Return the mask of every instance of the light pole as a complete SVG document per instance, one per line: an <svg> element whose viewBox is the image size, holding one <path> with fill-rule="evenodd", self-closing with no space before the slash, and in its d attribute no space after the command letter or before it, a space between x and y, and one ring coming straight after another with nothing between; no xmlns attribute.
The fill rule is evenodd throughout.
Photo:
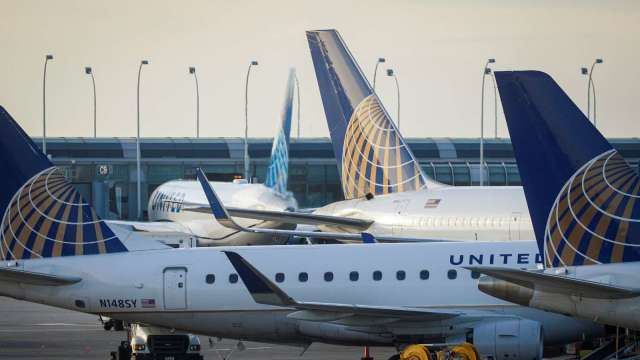
<svg viewBox="0 0 640 360"><path fill-rule="evenodd" d="M592 64L589 70L585 67L581 68L581 73L584 75L588 75L588 103L587 116L590 121L591 97L591 91L593 91L594 99L594 116L593 123L596 127L596 104L595 85L592 76L595 65L603 63L603 59L597 57Z"/></svg>
<svg viewBox="0 0 640 360"><path fill-rule="evenodd" d="M400 90L397 75L395 74L393 69L387 69L387 76L394 78L396 86L397 94L397 120L396 118L398 130L400 129Z"/></svg>
<svg viewBox="0 0 640 360"><path fill-rule="evenodd" d="M495 59L489 58L486 63L483 69L482 83L481 100L481 105L480 128L480 155L479 174L480 186L484 186L484 123L484 97L485 79L486 75L491 74L491 70L488 66L492 63L495 63Z"/></svg>
<svg viewBox="0 0 640 360"><path fill-rule="evenodd" d="M194 75L196 92L196 137L199 138L200 131L199 112L199 87L198 80L195 67L189 67L189 73Z"/></svg>
<svg viewBox="0 0 640 360"><path fill-rule="evenodd" d="M96 92L95 79L91 67L85 67L85 73L91 76L92 81L93 93L93 126L93 133L95 139L97 136L97 107Z"/></svg>
<svg viewBox="0 0 640 360"><path fill-rule="evenodd" d="M297 73L295 73L295 79L297 98L297 139L301 138L300 137L300 113L301 109L300 105L300 92L299 83L297 75Z"/></svg>
<svg viewBox="0 0 640 360"><path fill-rule="evenodd" d="M254 60L249 63L246 77L245 88L245 128L244 151L244 174L245 178L249 183L249 165L248 142L248 91L249 77L252 66L257 66L259 62Z"/></svg>
<svg viewBox="0 0 640 360"><path fill-rule="evenodd" d="M141 220L142 216L141 205L141 163L140 140L140 84L141 72L143 65L147 65L150 63L146 60L142 60L140 63L139 68L137 83L137 125L136 148L136 157L137 179L137 219Z"/></svg>
<svg viewBox="0 0 640 360"><path fill-rule="evenodd" d="M43 97L42 95L43 103L43 128L42 149L43 153L47 156L46 145L46 81L47 67L48 61L54 59L53 55L47 54L45 58L43 77Z"/></svg>
<svg viewBox="0 0 640 360"><path fill-rule="evenodd" d="M375 93L376 84L377 70L380 63L385 63L386 61L386 59L381 57L382 58L378 58L376 63L374 71L373 84L373 90Z"/></svg>

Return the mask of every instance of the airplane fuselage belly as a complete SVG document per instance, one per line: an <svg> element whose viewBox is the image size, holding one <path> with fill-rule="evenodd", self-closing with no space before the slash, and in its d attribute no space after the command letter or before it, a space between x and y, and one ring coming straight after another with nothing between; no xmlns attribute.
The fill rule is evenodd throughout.
<svg viewBox="0 0 640 360"><path fill-rule="evenodd" d="M535 242L511 243L479 243L471 247L459 243L439 244L403 244L237 247L158 250L116 254L19 261L24 270L82 277L82 282L71 286L45 287L4 282L0 286L0 293L17 298L83 312L103 314L132 321L138 321L210 335L267 341L273 341L273 334L277 334L278 341L295 343L325 334L324 342L349 342L355 344L392 342L394 333L416 327L416 321L401 320L372 327L382 331L372 338L371 327L365 324L359 326L319 325L286 317L293 310L256 304L224 254L217 249L237 251L272 280L277 273L283 273L286 279L277 285L299 301L317 301L350 304L421 307L505 316L523 309L486 295L477 289L477 282L463 266L477 263L524 267L532 267L539 259ZM462 316L443 321L422 322L415 331L422 336L448 336L446 327L468 318ZM588 323L573 320L560 315L551 315L543 320L544 327L568 324L579 331L593 331ZM532 310L531 319L541 319L540 310ZM374 271L382 272L382 280L373 280ZM350 273L358 271L358 281L350 281ZM333 273L333 281L325 281L326 272ZM305 283L299 280L303 271L309 279ZM464 331L466 325L451 328L455 331ZM343 331L344 335L333 339L329 336ZM419 276L424 269L430 273L426 278ZM302 324L313 326L300 333ZM405 271L404 281L399 278L398 271ZM349 331L354 327L365 331Z"/></svg>
<svg viewBox="0 0 640 360"><path fill-rule="evenodd" d="M438 188L376 196L372 200L361 199L349 200L333 203L316 210L317 214L355 217L375 221L368 231L376 235L388 235L419 238L442 239L464 241L492 241L531 240L535 239L522 187L442 187ZM322 227L326 230L339 230L335 228Z"/></svg>

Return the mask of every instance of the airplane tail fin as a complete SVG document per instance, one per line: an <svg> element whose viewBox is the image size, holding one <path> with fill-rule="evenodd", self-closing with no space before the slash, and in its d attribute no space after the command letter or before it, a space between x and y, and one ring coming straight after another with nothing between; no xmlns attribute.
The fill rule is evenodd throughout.
<svg viewBox="0 0 640 360"><path fill-rule="evenodd" d="M289 149L293 104L293 98L296 74L294 69L292 68L289 73L284 105L281 116L281 122L274 140L271 155L270 164L268 168L265 182L265 186L272 188L281 194L286 194L288 177Z"/></svg>
<svg viewBox="0 0 640 360"><path fill-rule="evenodd" d="M363 197L369 193L377 195L414 190L438 184L427 179L419 164L364 75L339 33L335 30L307 31L307 37L336 158L339 166L344 196L348 199Z"/></svg>
<svg viewBox="0 0 640 360"><path fill-rule="evenodd" d="M62 171L54 166L4 108L0 107L0 169L3 174L0 178L0 214L2 218L0 225L0 258L5 260L107 253L128 251L108 226L101 220L90 206L66 179Z"/></svg>
<svg viewBox="0 0 640 360"><path fill-rule="evenodd" d="M554 80L547 74L535 71L495 72L506 119L540 251L545 254L545 266L582 265L602 263L613 263L640 260L640 193L640 179L637 174L584 115Z"/></svg>

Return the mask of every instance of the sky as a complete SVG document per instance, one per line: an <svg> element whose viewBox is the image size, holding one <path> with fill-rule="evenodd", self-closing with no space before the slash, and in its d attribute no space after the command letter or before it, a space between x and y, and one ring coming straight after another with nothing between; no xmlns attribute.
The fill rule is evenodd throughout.
<svg viewBox="0 0 640 360"><path fill-rule="evenodd" d="M388 59L378 70L377 90L389 113L396 118L397 100L395 82L385 74L388 67L396 72L401 94L401 131L405 137L478 137L480 132L481 82L485 59L496 58L495 70L541 70L550 73L586 113L587 79L579 70L599 56L605 60L592 72L597 92L597 125L607 137L640 137L637 108L640 92L640 1L495 0L491 1L381 0L356 1L334 0L311 1L123 0L0 0L0 102L31 136L42 136L42 79L45 54L54 54L47 71L47 136L93 136L93 98L90 78L84 72L84 66L93 66L96 83L98 135L128 137L136 135L136 85L140 59L150 60L141 73L141 133L143 137L190 137L195 135L195 82L187 67L196 66L200 88L201 137L236 137L244 134L244 95L247 66L252 59L260 62L251 72L249 96L249 137L273 137L279 121L289 67L295 67L300 79L302 137L327 137L328 131L304 30L336 28L371 81L377 57ZM487 80L485 99L485 135L494 135L493 84ZM498 111L498 136L508 137L501 107Z"/></svg>

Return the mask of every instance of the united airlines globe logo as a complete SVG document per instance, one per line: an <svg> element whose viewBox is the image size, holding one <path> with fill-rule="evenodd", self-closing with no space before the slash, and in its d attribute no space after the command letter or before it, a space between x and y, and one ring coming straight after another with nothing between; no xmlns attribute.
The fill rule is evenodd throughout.
<svg viewBox="0 0 640 360"><path fill-rule="evenodd" d="M67 180L59 169L52 167L36 175L24 184L13 197L2 218L0 237L0 254L4 260L91 254L100 254L127 250L111 230Z"/></svg>
<svg viewBox="0 0 640 360"><path fill-rule="evenodd" d="M640 191L640 180L637 174L615 150L610 150L596 157L581 167L566 183L556 199L549 215L545 236L545 262L547 266L574 265L585 265L639 260L640 232L640 208L638 200Z"/></svg>
<svg viewBox="0 0 640 360"><path fill-rule="evenodd" d="M342 161L343 191L347 199L362 197L368 193L384 194L422 189L425 185L425 181L418 163L414 159L407 145L403 140L390 119L382 107L376 95L372 94L367 97L357 106L352 115L347 128L344 139Z"/></svg>

